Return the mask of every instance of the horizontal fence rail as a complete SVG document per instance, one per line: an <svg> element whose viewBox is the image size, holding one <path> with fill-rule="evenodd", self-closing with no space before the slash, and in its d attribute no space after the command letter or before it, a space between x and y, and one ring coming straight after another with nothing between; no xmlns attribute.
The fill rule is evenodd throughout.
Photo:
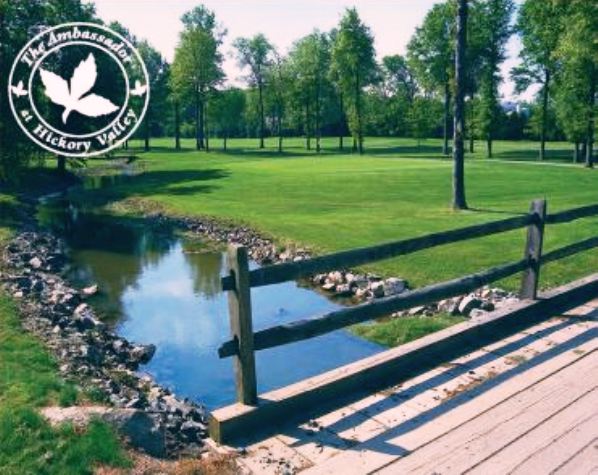
<svg viewBox="0 0 598 475"><path fill-rule="evenodd" d="M488 284L520 272L528 266L528 260L522 260L456 279L410 291L405 292L397 296L381 298L371 302L331 312L319 317L301 320L291 323L272 327L254 333L254 350L261 350L314 337L355 324L367 321L414 307L467 293ZM229 340L219 348L218 353L221 358L231 356L237 353L237 340Z"/></svg>
<svg viewBox="0 0 598 475"><path fill-rule="evenodd" d="M566 223L579 219L598 215L598 205L586 206L546 215L546 200L533 200L528 214L500 220L368 247L345 251L296 262L277 264L249 271L246 250L240 247L230 246L229 251L230 274L222 278L222 288L229 292L229 304L233 337L219 346L218 353L221 358L234 356L238 400L247 405L257 404L254 352L322 335L355 324L389 315L395 312L453 297L473 291L483 286L522 272L520 296L525 299L536 299L541 265L574 255L580 252L598 247L598 237L593 237L555 249L545 254L542 253L545 225ZM345 269L372 262L408 254L438 246L496 234L527 227L527 234L522 260L498 266L469 275L339 310L322 315L264 329L256 332L252 332L250 288L289 281L336 269Z"/></svg>
<svg viewBox="0 0 598 475"><path fill-rule="evenodd" d="M535 218L531 215L523 215L492 222L441 232L429 234L424 236L368 247L345 251L295 262L267 266L250 271L250 283L251 287L270 285L306 277L332 269L353 267L368 263L408 254L438 246L448 244L523 228L533 222ZM222 290L234 290L234 280L229 275L222 279Z"/></svg>

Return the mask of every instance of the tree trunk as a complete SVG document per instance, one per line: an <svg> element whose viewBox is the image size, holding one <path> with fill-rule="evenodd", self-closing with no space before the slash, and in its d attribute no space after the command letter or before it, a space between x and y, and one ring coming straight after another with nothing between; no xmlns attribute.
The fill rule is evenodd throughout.
<svg viewBox="0 0 598 475"><path fill-rule="evenodd" d="M320 116L320 90L319 77L318 79L316 88L315 111L315 125L316 147L316 152L319 154L321 150L321 138L320 121L321 123Z"/></svg>
<svg viewBox="0 0 598 475"><path fill-rule="evenodd" d="M209 126L207 116L207 101L202 109L203 119L203 123L204 133L203 133L205 140L205 148L206 152L210 152L209 145Z"/></svg>
<svg viewBox="0 0 598 475"><path fill-rule="evenodd" d="M595 106L596 84L596 72L592 70L592 76L588 98L589 100L587 132L586 147L585 166L592 169L594 165L593 154L594 132L594 112Z"/></svg>
<svg viewBox="0 0 598 475"><path fill-rule="evenodd" d="M545 148L547 128L548 99L549 95L549 91L550 73L546 68L545 73L543 88L542 93L542 119L541 128L540 145L540 149L539 160L545 160Z"/></svg>
<svg viewBox="0 0 598 475"><path fill-rule="evenodd" d="M344 143L343 143L345 131L344 122L344 104L343 97L342 93L339 93L339 106L340 110L339 133L339 150L342 151L344 150Z"/></svg>
<svg viewBox="0 0 598 475"><path fill-rule="evenodd" d="M278 133L278 152L282 154L283 148L283 141L282 120L282 109L280 106L278 109L277 125Z"/></svg>
<svg viewBox="0 0 598 475"><path fill-rule="evenodd" d="M202 127L200 123L201 119L200 100L199 93L196 89L195 96L195 129L196 145L196 149L199 150L204 147L201 139Z"/></svg>
<svg viewBox="0 0 598 475"><path fill-rule="evenodd" d="M145 118L144 129L144 150L149 152L150 148L150 125L149 114L146 114Z"/></svg>
<svg viewBox="0 0 598 475"><path fill-rule="evenodd" d="M579 162L580 146L578 141L577 140L574 144L573 157L573 163L577 163Z"/></svg>
<svg viewBox="0 0 598 475"><path fill-rule="evenodd" d="M224 135L223 140L223 149L225 153L227 150L227 137L228 136Z"/></svg>
<svg viewBox="0 0 598 475"><path fill-rule="evenodd" d="M450 90L450 85L447 79L445 84L444 93L444 118L443 131L444 135L443 148L443 155L449 155L449 138L450 116L450 99L451 95Z"/></svg>
<svg viewBox="0 0 598 475"><path fill-rule="evenodd" d="M202 98L199 102L199 114L198 135L198 139L199 145L198 149L204 149L205 145L204 138L204 132L205 128L204 121L205 116L204 109L204 102Z"/></svg>
<svg viewBox="0 0 598 475"><path fill-rule="evenodd" d="M455 88L453 142L453 197L452 204L454 209L459 210L467 209L465 193L464 170L464 140L463 136L464 128L464 101L465 75L466 42L467 20L467 0L458 0L457 25L457 38L455 60Z"/></svg>
<svg viewBox="0 0 598 475"><path fill-rule="evenodd" d="M474 104L473 99L474 101L473 93L470 97L470 115L469 138L469 152L473 154L474 152L474 141L475 119Z"/></svg>
<svg viewBox="0 0 598 475"><path fill-rule="evenodd" d="M585 139L581 142L580 155L580 162L584 160L585 160L587 144L585 140Z"/></svg>
<svg viewBox="0 0 598 475"><path fill-rule="evenodd" d="M355 101L356 107L357 129L357 143L359 154L361 155L364 153L363 140L362 119L361 102L361 97L360 78L359 73L357 71L355 81Z"/></svg>
<svg viewBox="0 0 598 475"><path fill-rule="evenodd" d="M259 149L265 149L264 139L264 135L265 121L264 115L263 92L263 85L261 81L258 82L259 104L260 126Z"/></svg>
<svg viewBox="0 0 598 475"><path fill-rule="evenodd" d="M310 114L309 101L306 101L305 106L305 124L306 144L306 148L307 150L311 150L311 139L310 118Z"/></svg>
<svg viewBox="0 0 598 475"><path fill-rule="evenodd" d="M180 150L181 146L180 141L180 108L178 100L176 101L175 102L175 148L176 150Z"/></svg>
<svg viewBox="0 0 598 475"><path fill-rule="evenodd" d="M492 158L492 138L489 132L487 139L487 158Z"/></svg>
<svg viewBox="0 0 598 475"><path fill-rule="evenodd" d="M62 155L57 155L57 169L60 175L61 174L65 174L66 172L66 156Z"/></svg>

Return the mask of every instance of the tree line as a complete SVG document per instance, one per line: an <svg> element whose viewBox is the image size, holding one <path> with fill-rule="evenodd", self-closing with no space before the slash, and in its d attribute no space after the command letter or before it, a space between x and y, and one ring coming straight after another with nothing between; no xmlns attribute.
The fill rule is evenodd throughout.
<svg viewBox="0 0 598 475"><path fill-rule="evenodd" d="M362 21L356 9L347 9L335 29L325 32L316 30L295 42L287 53L279 52L263 34L233 40L233 53L244 74L244 88L229 86L223 69L225 28L208 8L200 5L181 16L182 29L171 65L147 41L136 38L122 24L109 24L136 45L146 63L151 81L152 96L144 123L137 133L149 151L153 136L174 136L173 147L181 148L181 137L194 137L196 149L210 151L210 139L219 138L224 149L229 137L256 137L262 149L266 137L277 137L278 150L283 151L286 137L304 136L306 148L319 153L323 136L338 136L338 148L363 153L365 135L408 136L419 139L435 136L443 137L443 153L449 155L456 106L463 117L461 134L468 152L474 152L474 139L483 140L487 156L491 156L494 139L537 138L540 143L538 157L544 160L546 140L565 139L571 142L575 160L592 167L598 71L598 4L582 0L524 0L516 14L513 0L447 0L432 7L414 33L404 55L394 54L377 60L372 30ZM66 21L98 21L92 5L76 0L31 0L26 7L20 2L0 0L0 88L5 92L10 63L32 31ZM3 97L0 101L0 179L6 179L15 167L37 154L17 129ZM500 66L505 61L507 40L516 33L522 39L521 64L510 72L519 93L535 85L539 90L533 102L514 112L503 109L498 89L502 81ZM459 27L463 38L460 85L456 82ZM457 102L462 93L462 108Z"/></svg>

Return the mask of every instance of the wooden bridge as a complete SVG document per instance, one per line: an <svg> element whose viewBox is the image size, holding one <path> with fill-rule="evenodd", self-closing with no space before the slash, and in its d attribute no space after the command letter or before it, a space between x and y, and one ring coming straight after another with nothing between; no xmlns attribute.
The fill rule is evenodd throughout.
<svg viewBox="0 0 598 475"><path fill-rule="evenodd" d="M223 287L229 291L232 339L221 346L220 355L235 358L238 403L213 412L210 424L211 436L219 443L247 444L248 452L239 463L258 474L305 470L315 473L462 473L467 471L501 473L544 466L549 470L590 469L598 467L595 424L598 416L598 312L594 300L598 295L598 273L537 296L540 265L598 246L598 237L584 240L541 255L545 224L563 223L598 214L598 206L594 205L547 215L545 200L535 200L528 215L387 244L249 271L245 249L230 249L231 274L223 279ZM346 267L523 227L528 227L523 259L464 277L334 312L323 316L253 332L251 318L250 288L303 277L321 271ZM254 351L311 337L407 308L465 293L522 271L521 302L478 319L467 321L413 342L258 397L256 393Z"/></svg>

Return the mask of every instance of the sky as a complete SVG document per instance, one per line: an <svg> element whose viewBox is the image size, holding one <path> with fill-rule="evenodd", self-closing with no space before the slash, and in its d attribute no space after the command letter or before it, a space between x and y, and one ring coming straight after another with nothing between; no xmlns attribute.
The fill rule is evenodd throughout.
<svg viewBox="0 0 598 475"><path fill-rule="evenodd" d="M439 0L168 0L94 0L98 16L107 22L115 20L121 22L137 37L146 39L171 62L182 26L180 19L182 14L201 3L215 12L217 20L228 31L223 46L225 58L224 69L230 81L239 85L244 73L238 68L231 43L237 38L251 36L259 32L264 33L279 52L285 53L297 39L310 33L316 28L326 32L337 25L346 7L356 7L362 19L371 29L375 38L375 45L378 58L393 54L404 54L410 38L417 26L421 24L427 12ZM505 100L527 100L531 97L532 91L525 95L515 97L512 84L508 79L508 72L516 64L520 45L518 38L514 37L507 44L508 58L502 66L503 78L507 79L501 86L500 91Z"/></svg>

